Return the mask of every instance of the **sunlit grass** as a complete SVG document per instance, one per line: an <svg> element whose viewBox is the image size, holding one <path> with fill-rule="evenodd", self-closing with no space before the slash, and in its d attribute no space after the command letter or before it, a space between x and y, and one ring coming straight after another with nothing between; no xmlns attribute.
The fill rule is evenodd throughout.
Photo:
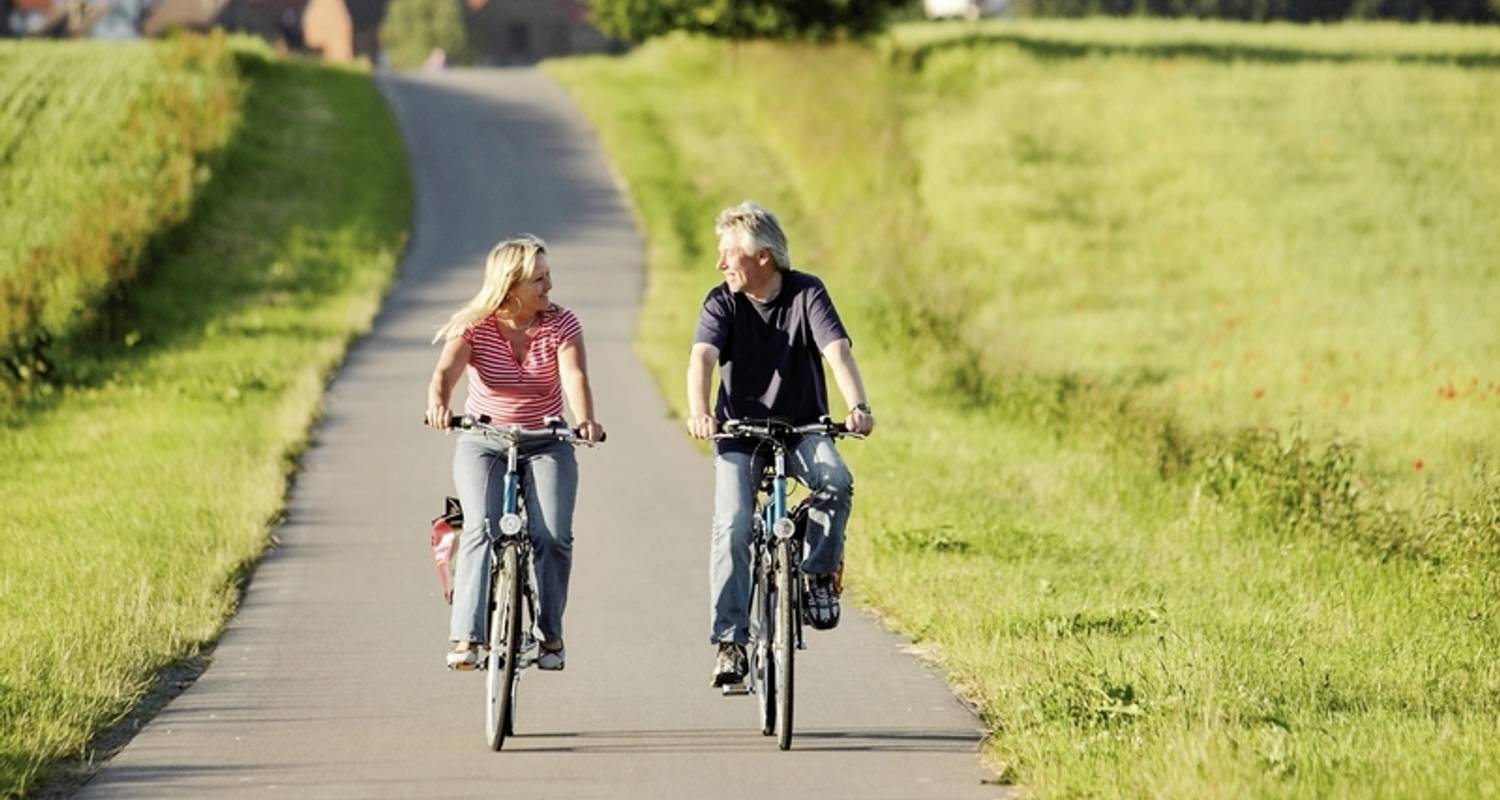
<svg viewBox="0 0 1500 800"><path fill-rule="evenodd" d="M325 379L354 335L365 330L393 273L409 222L410 204L405 159L393 120L368 75L252 56L242 61L249 87L239 128L190 223L174 233L146 282L132 288L125 303L59 349L60 391L6 412L0 432L0 574L0 796L23 792L61 760L81 756L92 736L129 710L162 669L210 642L235 605L241 580L266 545L296 453L320 401Z"/></svg>
<svg viewBox="0 0 1500 800"><path fill-rule="evenodd" d="M933 53L916 85L923 102L911 134L931 223L962 263L954 277L972 288L963 308L944 309L965 321L965 336L996 373L1019 366L1043 373L1071 372L1130 388L1139 401L1173 407L1196 427L1235 424L1282 426L1294 418L1319 437L1340 435L1366 444L1375 470L1408 476L1420 458L1425 480L1461 481L1480 456L1500 454L1500 335L1490 321L1500 288L1500 226L1491 224L1500 201L1500 112L1500 70L1379 64L1220 64L1114 56L1057 62L1040 60L1013 46Z"/></svg>
<svg viewBox="0 0 1500 800"><path fill-rule="evenodd" d="M1355 22L1332 24L1301 24L1285 22L1246 24L1220 20L1120 18L1096 18L1086 22L1051 19L984 20L972 23L921 23L898 25L891 31L891 43L903 53L921 53L959 41L1030 43L1046 53L1066 54L1085 49L1100 51L1129 50L1148 55L1176 55L1224 60L1301 60L1316 58L1453 62L1494 66L1500 58L1500 45L1493 27L1474 25L1442 25L1387 22Z"/></svg>

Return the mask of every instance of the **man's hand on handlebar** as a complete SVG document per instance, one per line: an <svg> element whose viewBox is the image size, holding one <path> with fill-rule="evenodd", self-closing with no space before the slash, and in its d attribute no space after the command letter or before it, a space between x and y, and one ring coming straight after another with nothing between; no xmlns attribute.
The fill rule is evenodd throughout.
<svg viewBox="0 0 1500 800"><path fill-rule="evenodd" d="M718 430L718 423L712 415L705 414L690 415L687 420L687 428L691 436L696 439L706 439L712 437Z"/></svg>
<svg viewBox="0 0 1500 800"><path fill-rule="evenodd" d="M843 425L851 432L863 436L868 436L873 430L875 426L875 418L873 413L859 408L850 410Z"/></svg>

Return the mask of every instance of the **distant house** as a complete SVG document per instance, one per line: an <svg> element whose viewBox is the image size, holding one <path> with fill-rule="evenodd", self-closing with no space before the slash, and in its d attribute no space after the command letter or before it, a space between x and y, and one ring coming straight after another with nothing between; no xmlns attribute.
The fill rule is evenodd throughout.
<svg viewBox="0 0 1500 800"><path fill-rule="evenodd" d="M85 2L81 0L13 0L7 20L7 31L16 35L59 38L85 36L110 8L108 2Z"/></svg>
<svg viewBox="0 0 1500 800"><path fill-rule="evenodd" d="M321 54L324 59L333 62L346 62L355 56L355 26L349 7L344 0L311 0L306 4L301 17L301 30L305 47Z"/></svg>
<svg viewBox="0 0 1500 800"><path fill-rule="evenodd" d="M164 36L174 30L207 31L217 28L258 35L289 50L314 52L331 61L347 61L358 56L379 59L378 29L391 0L103 0L0 0L9 3L11 13L6 16L15 34L27 36L83 36L103 18L109 30L98 33L115 39L132 34L138 19L141 34L152 37ZM528 63L549 57L608 51L613 44L589 22L585 0L463 0L467 8L466 19L480 64ZM141 20L141 6L149 8Z"/></svg>
<svg viewBox="0 0 1500 800"><path fill-rule="evenodd" d="M526 63L549 57L608 51L612 43L588 21L587 6L578 0L467 0L470 9L469 20L475 46L481 62L499 64Z"/></svg>
<svg viewBox="0 0 1500 800"><path fill-rule="evenodd" d="M924 0L924 12L929 19L958 18L975 19L982 16L996 16L1005 14L1009 8L1009 0Z"/></svg>
<svg viewBox="0 0 1500 800"><path fill-rule="evenodd" d="M142 32L149 37L162 36L174 30L206 31L216 28L256 34L272 42L285 41L295 33L302 10L308 0L158 0L142 24Z"/></svg>
<svg viewBox="0 0 1500 800"><path fill-rule="evenodd" d="M383 19L389 0L304 0L305 6L302 17L302 31L306 48L321 54L326 61L346 61L356 56L364 56L375 62L379 55L378 27Z"/></svg>

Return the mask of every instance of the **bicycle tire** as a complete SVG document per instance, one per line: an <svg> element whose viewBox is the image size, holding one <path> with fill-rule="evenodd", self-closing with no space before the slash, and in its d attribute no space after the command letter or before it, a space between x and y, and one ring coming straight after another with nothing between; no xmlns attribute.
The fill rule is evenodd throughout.
<svg viewBox="0 0 1500 800"><path fill-rule="evenodd" d="M509 544L502 548L501 565L496 575L493 595L495 599L490 628L490 638L486 678L487 696L486 727L487 742L493 751L502 750L506 736L513 733L513 697L521 628L521 584L517 545Z"/></svg>
<svg viewBox="0 0 1500 800"><path fill-rule="evenodd" d="M770 645L773 640L774 625L771 610L770 573L764 552L758 548L754 569L752 639L750 643L750 657L755 660L750 666L760 714L762 735L769 736L776 732L775 667Z"/></svg>
<svg viewBox="0 0 1500 800"><path fill-rule="evenodd" d="M774 646L776 711L776 724L779 748L784 751L790 748L793 733L794 661L796 651L794 614L798 613L793 575L795 564L791 540L780 540L776 547L775 581L776 587Z"/></svg>

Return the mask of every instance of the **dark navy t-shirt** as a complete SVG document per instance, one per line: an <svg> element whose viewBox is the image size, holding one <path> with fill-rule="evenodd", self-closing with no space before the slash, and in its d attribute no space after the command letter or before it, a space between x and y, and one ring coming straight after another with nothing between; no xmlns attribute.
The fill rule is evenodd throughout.
<svg viewBox="0 0 1500 800"><path fill-rule="evenodd" d="M766 304L756 303L741 293L732 293L722 282L706 295L695 336L695 343L706 343L719 349L720 383L714 416L720 421L733 418L784 418L797 425L812 422L829 413L821 353L823 347L848 335L821 279L792 269L782 273L782 286L778 295ZM753 449L752 443L727 440L720 442L720 452Z"/></svg>

